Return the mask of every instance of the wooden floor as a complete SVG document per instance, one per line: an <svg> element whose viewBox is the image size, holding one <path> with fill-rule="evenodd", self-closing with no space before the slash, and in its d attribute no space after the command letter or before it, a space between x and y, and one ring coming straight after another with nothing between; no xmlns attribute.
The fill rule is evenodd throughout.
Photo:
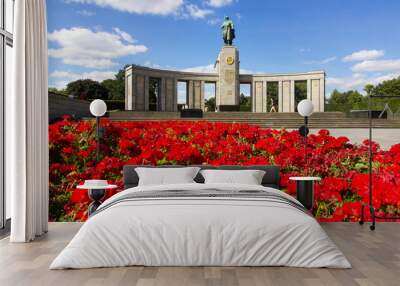
<svg viewBox="0 0 400 286"><path fill-rule="evenodd" d="M81 226L77 223L51 223L49 233L31 244L10 244L7 238L0 241L0 286L35 285L69 286L82 285L132 285L143 286L164 285L168 286L191 285L225 285L230 286L241 285L245 286L278 285L347 285L381 285L385 286L400 285L400 223L379 223L375 232L369 231L368 226L348 223L329 223L323 224L324 228L352 263L353 268L348 270L328 269L310 269L279 267L135 267L80 270L48 270L48 266L54 258L58 254Z"/></svg>

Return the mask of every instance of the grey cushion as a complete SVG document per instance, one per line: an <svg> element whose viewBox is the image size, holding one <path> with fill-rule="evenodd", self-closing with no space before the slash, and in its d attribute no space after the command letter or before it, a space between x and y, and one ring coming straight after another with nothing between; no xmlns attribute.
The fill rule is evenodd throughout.
<svg viewBox="0 0 400 286"><path fill-rule="evenodd" d="M242 170L251 169L262 170L266 172L262 180L262 185L268 187L279 189L279 182L280 178L279 176L280 170L279 166L239 166L235 165L223 166L196 165L195 165L190 165L193 166L199 167L202 169L209 169L232 170ZM135 171L135 167L154 167L154 166L132 165L124 165L123 170L124 188L126 189L138 186L139 179L138 175ZM156 166L158 168L176 168L185 167L187 166L173 165L163 165L161 166ZM204 183L204 178L199 172L194 180L198 183Z"/></svg>

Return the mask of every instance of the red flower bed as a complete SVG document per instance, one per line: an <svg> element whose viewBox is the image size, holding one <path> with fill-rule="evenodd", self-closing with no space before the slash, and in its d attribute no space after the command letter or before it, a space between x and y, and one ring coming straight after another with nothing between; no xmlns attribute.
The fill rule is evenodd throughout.
<svg viewBox="0 0 400 286"><path fill-rule="evenodd" d="M107 193L107 198L123 188L121 171L124 164L149 164L154 165L177 164L183 165L194 164L229 165L265 165L272 164L281 166L281 188L291 194L295 194L295 185L287 179L293 175L305 175L319 176L324 179L316 185L314 212L315 216L322 221L355 221L359 219L361 202L368 202L367 142L359 146L350 144L347 138L330 136L328 130L321 130L318 135L310 135L308 142L308 164L305 168L302 139L297 131L265 129L244 124L234 124L180 121L146 122L110 122L102 119L104 130L104 139L101 146L101 161L96 165L96 147L94 121L74 121L67 117L49 126L50 154L50 220L85 220L87 216L86 211L89 199L85 190L76 189L85 179L104 178L117 185L121 188ZM392 146L389 151L383 151L374 143L375 160L374 165L374 206L378 208L381 215L391 216L400 215L400 144Z"/></svg>

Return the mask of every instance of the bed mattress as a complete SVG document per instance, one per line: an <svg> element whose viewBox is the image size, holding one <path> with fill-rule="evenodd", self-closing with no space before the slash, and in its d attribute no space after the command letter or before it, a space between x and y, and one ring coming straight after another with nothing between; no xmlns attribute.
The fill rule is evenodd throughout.
<svg viewBox="0 0 400 286"><path fill-rule="evenodd" d="M98 210L81 228L72 240L51 264L50 269L110 267L141 265L148 266L276 266L350 268L350 263L313 217L305 210L299 202L290 196L276 189L261 186L230 184L194 184L135 187L117 194L103 203Z"/></svg>

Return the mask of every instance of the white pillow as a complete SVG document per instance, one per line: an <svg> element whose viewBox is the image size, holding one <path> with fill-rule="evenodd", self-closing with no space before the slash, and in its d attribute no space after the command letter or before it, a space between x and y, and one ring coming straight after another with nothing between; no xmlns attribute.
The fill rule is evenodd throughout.
<svg viewBox="0 0 400 286"><path fill-rule="evenodd" d="M205 184L216 183L227 183L240 184L257 185L261 185L263 178L265 174L265 171L259 170L203 170L199 173L201 173L205 180Z"/></svg>
<svg viewBox="0 0 400 286"><path fill-rule="evenodd" d="M139 179L138 186L158 185L175 184L195 183L194 179L201 168L197 167L193 167L171 168L154 168L142 167L138 167L134 169L138 175Z"/></svg>

